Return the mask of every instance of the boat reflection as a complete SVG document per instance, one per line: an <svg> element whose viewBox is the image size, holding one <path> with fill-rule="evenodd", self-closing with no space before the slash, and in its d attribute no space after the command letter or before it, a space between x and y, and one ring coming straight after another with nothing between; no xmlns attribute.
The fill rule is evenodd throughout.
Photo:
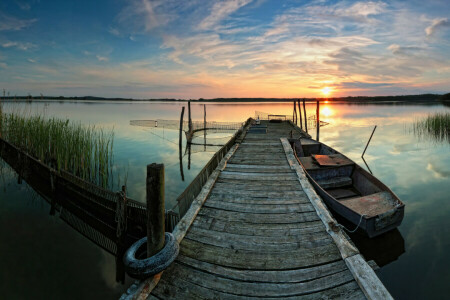
<svg viewBox="0 0 450 300"><path fill-rule="evenodd" d="M346 232L352 241L366 260L367 261L373 260L380 268L389 264L397 260L405 251L405 241L399 230L396 228L376 237L370 238L360 231L356 231L355 233ZM352 229L356 226L337 215L334 215L337 221L348 229Z"/></svg>

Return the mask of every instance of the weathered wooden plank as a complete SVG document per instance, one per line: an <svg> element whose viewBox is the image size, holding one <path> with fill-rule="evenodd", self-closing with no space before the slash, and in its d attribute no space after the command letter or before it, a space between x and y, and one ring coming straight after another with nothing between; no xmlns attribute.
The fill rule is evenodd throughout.
<svg viewBox="0 0 450 300"><path fill-rule="evenodd" d="M285 163L285 161L281 159L264 159L266 160L251 158L246 158L242 159L236 158L232 158L231 160L230 158L230 163L240 164L259 165L269 165L276 166L281 165Z"/></svg>
<svg viewBox="0 0 450 300"><path fill-rule="evenodd" d="M252 299L256 298L227 293L220 292L207 288L191 283L171 272L165 272L169 275L161 280L164 287L158 286L152 293L162 299L229 299L233 300ZM337 299L355 300L366 299L359 288L357 284L353 281L336 287L315 293L300 296L302 300L330 299L328 300ZM286 296L282 299L299 299L299 295L295 295L293 296ZM279 297L263 297L267 300L273 300L280 299Z"/></svg>
<svg viewBox="0 0 450 300"><path fill-rule="evenodd" d="M191 228L185 238L206 244L224 248L225 249L231 249L263 252L264 251L276 253L279 252L306 251L332 243L333 243L332 239L326 234L319 234L299 236L296 237L282 236L276 238L272 237L268 237L236 234L232 233L223 233L219 234L215 231L199 228Z"/></svg>
<svg viewBox="0 0 450 300"><path fill-rule="evenodd" d="M292 178L296 179L297 177L295 173L293 172L287 173L269 172L252 172L248 171L240 172L235 170L233 171L229 171L225 169L221 172L221 176L225 178L227 178L224 176L234 176L229 178L237 178L241 177L245 179L245 178L252 177L261 178L264 180L263 178L268 177L273 177L273 180L277 180L277 178Z"/></svg>
<svg viewBox="0 0 450 300"><path fill-rule="evenodd" d="M189 257L194 257L200 260L214 264L243 269L253 269L278 270L300 268L323 264L335 261L339 258L339 252L336 246L332 243L319 247L314 248L307 251L291 251L285 252L261 251L257 249L249 250L229 249L206 244L185 238L180 245L180 253Z"/></svg>
<svg viewBox="0 0 450 300"><path fill-rule="evenodd" d="M208 216L204 215L198 215L194 223L197 227L221 232L225 232L248 235L274 237L281 236L299 236L318 233L324 231L323 223L320 220L308 222L302 222L286 224L278 224L274 223L270 224L250 223L245 223L244 227L241 221L226 221Z"/></svg>
<svg viewBox="0 0 450 300"><path fill-rule="evenodd" d="M229 163L227 165L227 169L237 168L241 168L244 169L249 168L264 169L275 170L277 171L281 169L288 170L292 173L292 169L286 164L278 166L273 166L261 165L257 166L253 165L237 164Z"/></svg>
<svg viewBox="0 0 450 300"><path fill-rule="evenodd" d="M216 193L209 196L208 201L212 200L216 201L232 203L237 203L257 205L281 205L288 204L286 205L295 204L301 204L310 203L306 197L302 196L272 197L258 196L258 194L251 196L247 196L224 194L220 194Z"/></svg>
<svg viewBox="0 0 450 300"><path fill-rule="evenodd" d="M277 187L281 189L282 187L287 188L289 187L295 189L293 190L297 190L299 187L298 181L294 180L285 180L276 182L272 180L273 181L267 180L262 180L258 181L247 179L236 179L219 177L216 182L223 183L228 183L230 184L230 188L236 188L232 186L240 187L238 186L241 185L245 185L260 186L267 187L271 186L273 187Z"/></svg>
<svg viewBox="0 0 450 300"><path fill-rule="evenodd" d="M187 265L178 264L177 269L177 275L183 278L187 281L200 286L207 287L219 292L243 296L256 297L277 297L296 296L318 292L344 284L353 280L351 273L347 270L305 282L287 283L266 283L239 281L212 275Z"/></svg>
<svg viewBox="0 0 450 300"><path fill-rule="evenodd" d="M289 283L302 282L338 273L347 269L347 267L343 260L340 260L326 264L307 268L287 270L244 270L221 266L205 262L189 257L180 254L177 261L183 264L188 265L215 275L234 280L257 282L284 283Z"/></svg>
<svg viewBox="0 0 450 300"><path fill-rule="evenodd" d="M224 210L206 207L202 207L204 208L198 214L206 215L211 217L229 221L248 223L270 223L283 224L300 222L304 222L315 221L319 219L315 212L295 213L271 214L245 213Z"/></svg>
<svg viewBox="0 0 450 300"><path fill-rule="evenodd" d="M227 202L212 199L208 199L204 204L204 207L207 207L231 211L249 213L272 214L276 213L278 214L295 213L314 212L314 207L310 203L298 204L271 204L259 205L243 203Z"/></svg>
<svg viewBox="0 0 450 300"><path fill-rule="evenodd" d="M282 199L284 198L289 199L293 198L297 199L302 198L309 200L306 195L302 190L292 190L270 191L264 191L263 193L259 193L255 191L251 190L243 189L231 189L226 187L225 184L220 185L220 183L217 183L214 188L211 192L210 197L215 196L225 196L246 198L251 199L255 198L262 199L275 199L273 198Z"/></svg>
<svg viewBox="0 0 450 300"><path fill-rule="evenodd" d="M301 185L295 185L295 183L287 185L286 184L282 185L274 185L269 183L267 184L248 184L241 181L239 183L233 182L229 182L225 179L217 180L214 186L214 190L220 192L228 192L233 190L245 192L258 192L265 193L274 192L278 193L289 192L303 192Z"/></svg>
<svg viewBox="0 0 450 300"><path fill-rule="evenodd" d="M225 171L232 172L243 172L262 173L271 173L275 172L278 174L291 174L293 173L291 169L285 169L281 168L275 169L262 169L257 167L259 166L255 165L254 164L254 168L226 168Z"/></svg>
<svg viewBox="0 0 450 300"><path fill-rule="evenodd" d="M345 259L346 264L364 293L368 299L385 299L389 300L393 298L382 283L373 270L362 257L359 253L356 255L352 256Z"/></svg>
<svg viewBox="0 0 450 300"><path fill-rule="evenodd" d="M298 181L296 177L295 178L292 174L282 175L265 175L267 174L255 175L258 173L254 173L256 174L252 176L239 175L229 174L230 173L225 174L221 173L219 177L220 179L224 179L243 180L257 182L261 184L263 184L269 181L273 183L279 183L277 182L282 181L286 182L287 181L294 182L298 185Z"/></svg>

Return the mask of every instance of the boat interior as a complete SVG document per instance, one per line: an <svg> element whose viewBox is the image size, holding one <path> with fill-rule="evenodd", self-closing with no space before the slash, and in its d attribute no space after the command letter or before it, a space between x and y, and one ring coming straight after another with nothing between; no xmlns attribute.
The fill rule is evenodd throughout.
<svg viewBox="0 0 450 300"><path fill-rule="evenodd" d="M395 208L400 201L387 187L374 177L345 156L331 148L314 140L306 138L302 138L299 143L294 143L296 154L305 169L318 185L332 197L347 207L361 215L365 215L367 219L387 212Z"/></svg>

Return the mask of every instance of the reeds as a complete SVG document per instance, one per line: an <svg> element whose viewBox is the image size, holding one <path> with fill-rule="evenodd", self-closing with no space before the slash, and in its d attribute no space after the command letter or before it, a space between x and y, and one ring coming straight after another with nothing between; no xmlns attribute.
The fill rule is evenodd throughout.
<svg viewBox="0 0 450 300"><path fill-rule="evenodd" d="M53 118L45 118L42 116L26 116L15 113L8 114L0 112L0 137L44 163L58 170L64 170L73 174L85 180L106 188L113 188L112 170L113 162L113 145L114 135L113 131L105 131L94 126L85 126L64 120Z"/></svg>
<svg viewBox="0 0 450 300"><path fill-rule="evenodd" d="M423 119L418 120L413 124L413 128L414 134L421 138L431 138L438 142L450 142L450 113L446 112L444 113L438 113L430 115Z"/></svg>

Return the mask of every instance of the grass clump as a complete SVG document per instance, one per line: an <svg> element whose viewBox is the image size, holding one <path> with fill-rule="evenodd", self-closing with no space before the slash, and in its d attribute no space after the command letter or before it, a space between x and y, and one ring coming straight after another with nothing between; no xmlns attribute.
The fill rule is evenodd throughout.
<svg viewBox="0 0 450 300"><path fill-rule="evenodd" d="M417 120L413 125L413 130L415 134L421 138L424 137L430 137L434 140L440 142L450 142L450 113L446 112L444 113L438 113L430 115L423 119Z"/></svg>
<svg viewBox="0 0 450 300"><path fill-rule="evenodd" d="M0 108L0 137L47 165L51 166L58 170L64 170L73 174L85 180L106 188L112 188L113 144L114 135L113 131L105 131L94 126L86 126L55 118L45 118L41 116L26 116L19 114L9 113L11 114L2 113Z"/></svg>

